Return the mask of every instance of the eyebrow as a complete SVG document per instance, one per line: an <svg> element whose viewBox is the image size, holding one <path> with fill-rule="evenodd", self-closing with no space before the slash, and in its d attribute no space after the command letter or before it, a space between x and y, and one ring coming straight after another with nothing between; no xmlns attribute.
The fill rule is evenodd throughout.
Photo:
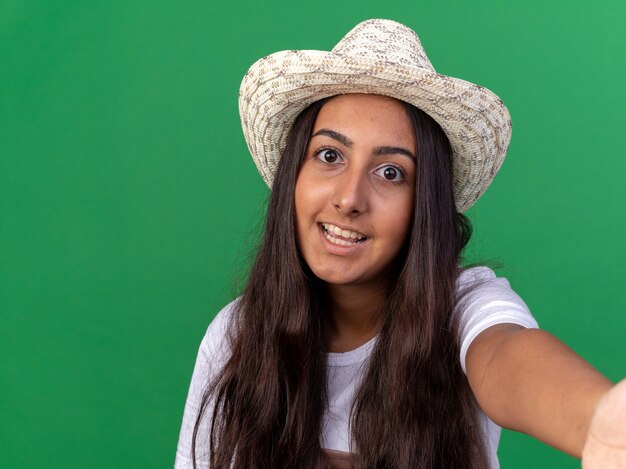
<svg viewBox="0 0 626 469"><path fill-rule="evenodd" d="M416 158L414 154L405 148L392 146L380 146L373 149L373 154L377 156L395 154L403 155L416 162ZM338 132L324 128L317 131L311 138L318 136L324 135L338 141L348 148L352 148L353 142L346 136Z"/></svg>
<svg viewBox="0 0 626 469"><path fill-rule="evenodd" d="M401 147L384 146L380 147L375 147L373 153L373 154L378 156L383 155L398 154L403 155L409 158L414 162L416 162L416 157L408 150Z"/></svg>
<svg viewBox="0 0 626 469"><path fill-rule="evenodd" d="M323 128L316 132L311 138L321 135L324 135L329 137L340 142L345 146L350 148L353 146L353 142L348 138L342 134L335 131L329 129Z"/></svg>

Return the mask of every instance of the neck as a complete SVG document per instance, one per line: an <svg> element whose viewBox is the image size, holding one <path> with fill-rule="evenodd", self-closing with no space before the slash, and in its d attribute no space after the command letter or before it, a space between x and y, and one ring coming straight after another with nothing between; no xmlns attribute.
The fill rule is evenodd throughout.
<svg viewBox="0 0 626 469"><path fill-rule="evenodd" d="M381 321L380 312L385 299L387 290L386 286L372 289L371 285L365 286L327 285L328 303L329 310L328 323L330 338L330 352L345 352L358 347L374 337L380 331Z"/></svg>

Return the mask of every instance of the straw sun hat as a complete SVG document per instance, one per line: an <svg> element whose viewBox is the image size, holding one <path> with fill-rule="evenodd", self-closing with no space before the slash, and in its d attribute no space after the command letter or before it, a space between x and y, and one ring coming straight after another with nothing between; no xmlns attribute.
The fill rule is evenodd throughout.
<svg viewBox="0 0 626 469"><path fill-rule="evenodd" d="M389 96L410 103L430 115L442 127L450 142L453 155L453 178L456 207L459 212L464 212L484 193L502 164L510 141L511 123L507 108L495 94L483 87L435 72L415 32L406 26L391 20L373 19L357 24L330 52L311 50L292 50L277 52L260 59L251 66L242 81L239 96L239 109L244 135L250 152L264 180L271 187L278 162L286 145L287 136L298 114L310 104L325 97L349 93L368 93Z"/></svg>

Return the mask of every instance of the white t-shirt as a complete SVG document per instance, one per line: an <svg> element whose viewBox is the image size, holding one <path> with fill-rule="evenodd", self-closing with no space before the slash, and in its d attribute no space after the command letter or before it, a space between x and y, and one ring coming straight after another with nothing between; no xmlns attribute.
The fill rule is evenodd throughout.
<svg viewBox="0 0 626 469"><path fill-rule="evenodd" d="M465 356L470 344L479 333L496 324L513 323L529 328L538 328L537 324L523 300L513 291L505 278L498 278L488 267L476 267L462 272L457 284L459 290L470 285L478 285L463 298L460 310L461 364L465 372ZM331 450L350 452L349 416L355 393L361 381L370 355L376 343L376 337L356 349L343 353L327 353L327 384L328 406L323 417L320 439L321 447ZM235 300L221 310L209 326L200 346L186 403L176 455L175 469L192 469L191 446L193 430L203 391L210 379L217 373L228 357L225 336L231 311L237 306ZM481 412L485 439L491 469L499 469L497 450L501 428ZM207 442L211 416L208 412L203 418L197 437L197 442ZM198 468L208 468L208 449L198 445L196 453Z"/></svg>

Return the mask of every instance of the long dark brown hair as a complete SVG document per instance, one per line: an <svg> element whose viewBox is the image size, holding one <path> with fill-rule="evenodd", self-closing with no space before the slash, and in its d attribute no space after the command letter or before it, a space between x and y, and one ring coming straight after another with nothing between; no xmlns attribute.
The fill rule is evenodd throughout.
<svg viewBox="0 0 626 469"><path fill-rule="evenodd" d="M487 467L482 428L478 420L477 405L459 362L459 332L455 309L458 300L456 287L461 253L472 233L468 218L456 212L453 193L450 143L437 123L423 111L404 103L416 136L418 158L414 217L411 231L395 265L395 281L381 310L382 328L352 409L351 426L355 468L477 469ZM319 440L326 401L326 353L329 343L324 328L324 284L313 275L299 253L296 241L294 197L295 184L316 117L325 100L310 105L298 117L292 129L271 192L264 234L247 283L230 324L230 358L207 388L195 426L193 438L194 468L196 446L209 447L211 469L246 468L276 468L311 469L325 467ZM195 441L203 414L210 414L210 441Z"/></svg>

